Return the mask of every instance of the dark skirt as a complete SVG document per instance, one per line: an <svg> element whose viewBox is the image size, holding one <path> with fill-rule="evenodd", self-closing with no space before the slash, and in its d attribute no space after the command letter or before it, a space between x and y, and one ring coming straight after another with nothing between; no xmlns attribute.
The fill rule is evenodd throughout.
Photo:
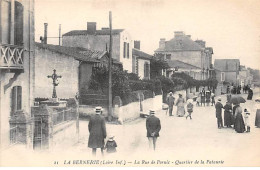
<svg viewBox="0 0 260 170"><path fill-rule="evenodd" d="M235 119L234 126L236 132L239 133L243 133L245 130L245 126L243 118L241 113L238 113Z"/></svg>
<svg viewBox="0 0 260 170"><path fill-rule="evenodd" d="M255 122L255 126L259 128L260 128L260 109L257 109L256 113Z"/></svg>
<svg viewBox="0 0 260 170"><path fill-rule="evenodd" d="M224 126L231 126L233 123L233 116L231 112L224 111Z"/></svg>

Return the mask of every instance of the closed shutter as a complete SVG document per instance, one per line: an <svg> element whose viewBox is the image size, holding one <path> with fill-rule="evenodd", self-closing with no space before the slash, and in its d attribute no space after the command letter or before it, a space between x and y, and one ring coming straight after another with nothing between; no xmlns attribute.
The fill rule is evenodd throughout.
<svg viewBox="0 0 260 170"><path fill-rule="evenodd" d="M22 87L20 86L14 86L12 90L11 103L11 117L12 115L15 111L23 109L22 108Z"/></svg>
<svg viewBox="0 0 260 170"><path fill-rule="evenodd" d="M129 43L127 43L127 58L129 58Z"/></svg>
<svg viewBox="0 0 260 170"><path fill-rule="evenodd" d="M17 45L23 45L23 20L24 12L24 8L22 4L16 1L15 2L15 16L14 31L15 31L14 34L14 40L15 38L14 44Z"/></svg>
<svg viewBox="0 0 260 170"><path fill-rule="evenodd" d="M124 59L126 56L126 42L124 42L123 57Z"/></svg>

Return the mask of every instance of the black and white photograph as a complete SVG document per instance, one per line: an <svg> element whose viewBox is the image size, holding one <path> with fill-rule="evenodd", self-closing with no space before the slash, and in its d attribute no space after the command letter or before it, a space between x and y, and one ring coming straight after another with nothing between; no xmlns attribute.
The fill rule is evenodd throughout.
<svg viewBox="0 0 260 170"><path fill-rule="evenodd" d="M260 167L260 162L260 0L254 0L92 0L0 0L0 167L210 167Z"/></svg>

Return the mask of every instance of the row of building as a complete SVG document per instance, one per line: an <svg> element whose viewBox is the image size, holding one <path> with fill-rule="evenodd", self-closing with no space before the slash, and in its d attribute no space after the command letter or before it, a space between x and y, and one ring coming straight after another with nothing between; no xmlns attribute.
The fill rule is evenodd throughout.
<svg viewBox="0 0 260 170"><path fill-rule="evenodd" d="M88 22L86 30L73 30L62 35L62 45L56 45L48 44L47 25L45 23L45 35L40 43L35 41L34 0L29 0L25 1L19 0L1 0L0 3L0 135L0 146L4 147L10 144L10 132L12 128L8 122L16 116L17 111L24 116L21 117L26 120L31 117L31 108L34 104L35 98L50 98L53 91L53 80L49 78L53 74L53 70L62 77L58 79L59 86L56 90L59 98L72 98L82 88L87 87L94 68L100 67L108 65L108 61L109 55L108 50L110 29L104 28L98 30L96 22ZM175 72L184 72L196 79L200 80L204 80L211 77L214 70L217 72L216 76L219 82L228 82L236 84L250 84L252 80L248 71L245 67L241 66L239 60L224 60L216 59L214 65L212 63L213 47L206 47L206 42L202 40L192 40L190 35L187 35L183 32L175 32L174 37L168 41L162 37L159 42L159 48L154 51L154 55L149 54L141 50L141 42L132 40L131 35L124 29L112 29L113 43L113 48L112 53L114 65L121 67L131 73L135 73L142 79L150 79L150 62L152 57L160 58L166 60L170 67L168 70L162 70L162 75L169 77Z"/></svg>

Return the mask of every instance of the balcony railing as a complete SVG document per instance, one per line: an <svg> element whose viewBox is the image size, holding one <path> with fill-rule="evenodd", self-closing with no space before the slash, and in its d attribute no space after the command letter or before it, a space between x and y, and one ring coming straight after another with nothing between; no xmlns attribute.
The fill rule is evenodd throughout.
<svg viewBox="0 0 260 170"><path fill-rule="evenodd" d="M23 69L24 63L24 59L23 55L24 49L22 46L19 46L7 44L0 44L0 69Z"/></svg>

